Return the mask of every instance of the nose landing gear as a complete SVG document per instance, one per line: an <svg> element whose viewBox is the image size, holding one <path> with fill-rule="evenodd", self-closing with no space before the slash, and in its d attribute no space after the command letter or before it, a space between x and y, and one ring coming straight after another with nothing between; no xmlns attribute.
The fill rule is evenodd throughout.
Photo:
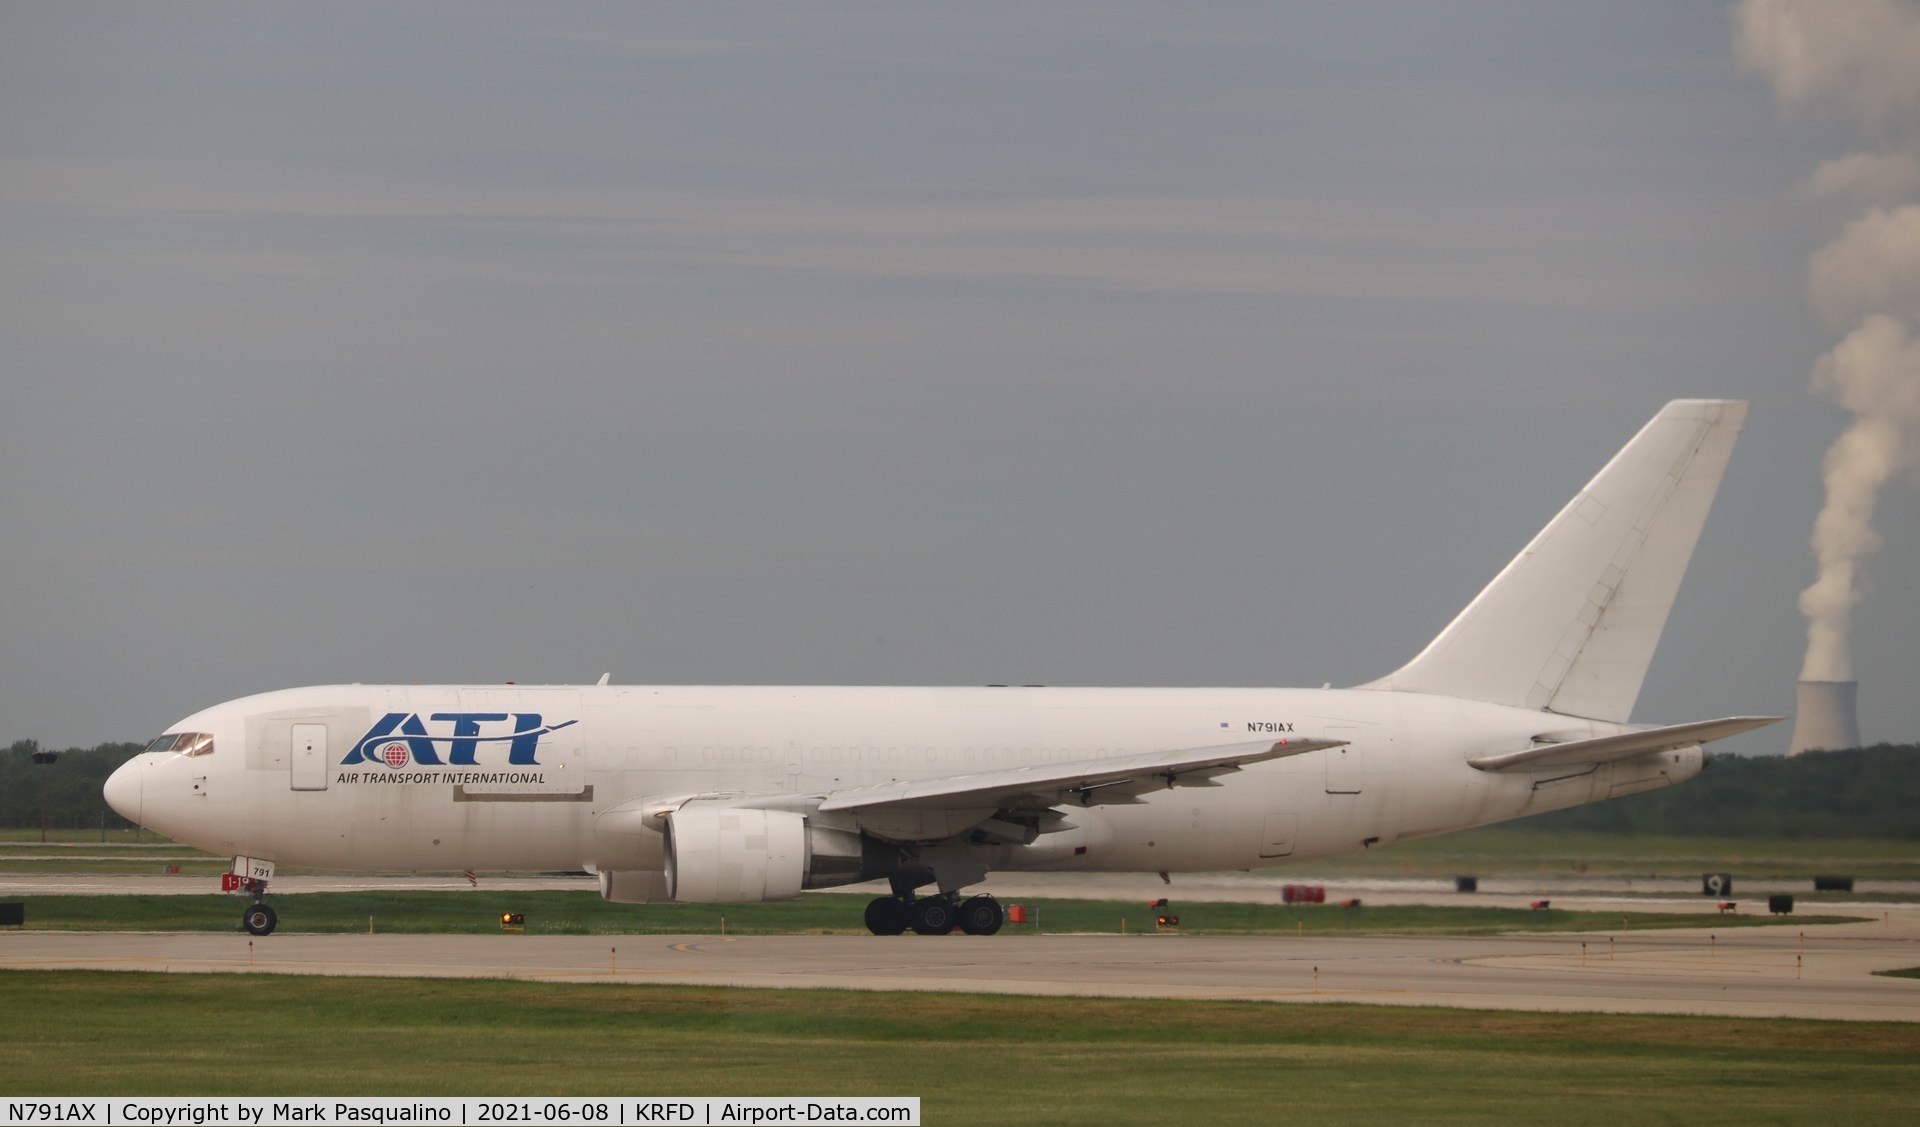
<svg viewBox="0 0 1920 1127"><path fill-rule="evenodd" d="M273 862L244 857L235 857L232 870L221 877L221 891L251 896L252 902L242 915L242 928L255 936L264 936L272 933L277 925L277 913L265 901L267 887L273 871Z"/></svg>
<svg viewBox="0 0 1920 1127"><path fill-rule="evenodd" d="M242 922L244 929L251 934L258 936L264 936L272 933L277 924L277 915L272 907L261 901L256 901L243 912Z"/></svg>

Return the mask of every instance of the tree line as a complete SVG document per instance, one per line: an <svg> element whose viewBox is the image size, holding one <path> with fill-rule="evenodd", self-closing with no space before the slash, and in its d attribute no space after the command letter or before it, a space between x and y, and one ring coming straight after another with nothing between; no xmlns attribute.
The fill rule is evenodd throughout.
<svg viewBox="0 0 1920 1127"><path fill-rule="evenodd" d="M50 763L37 763L34 756L53 749L43 749L36 740L20 740L0 752L0 826L23 827L36 823L41 813L43 792L48 820L60 825L97 824L103 817L111 829L128 825L107 807L101 789L108 775L145 747L138 743L104 743L91 748L69 748L53 752L55 759Z"/></svg>
<svg viewBox="0 0 1920 1127"><path fill-rule="evenodd" d="M1699 777L1684 784L1538 816L1512 824L1544 831L1776 838L1875 838L1920 840L1920 745L1881 745L1848 751L1812 753L1796 757L1717 757ZM47 818L64 825L125 825L106 807L100 788L111 772L142 749L141 743L113 743L58 751L52 764L35 763L34 754L43 750L35 740L21 740L0 751L0 825L27 826L39 817L44 784Z"/></svg>
<svg viewBox="0 0 1920 1127"><path fill-rule="evenodd" d="M1533 830L1768 838L1867 838L1920 840L1920 745L1879 744L1868 748L1777 757L1719 756L1700 775L1680 785L1532 817L1512 824Z"/></svg>

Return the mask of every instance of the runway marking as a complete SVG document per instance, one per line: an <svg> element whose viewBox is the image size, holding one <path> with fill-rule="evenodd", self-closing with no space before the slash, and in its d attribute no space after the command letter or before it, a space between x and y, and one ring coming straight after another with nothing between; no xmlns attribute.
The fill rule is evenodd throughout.
<svg viewBox="0 0 1920 1127"><path fill-rule="evenodd" d="M1334 989L1312 990L1306 989L1275 991L1238 991L1209 994L1174 994L1162 996L1170 1000L1217 1001L1249 1000L1259 998L1321 997L1335 1000L1365 996L1406 995L1427 994L1432 991L1408 988Z"/></svg>
<svg viewBox="0 0 1920 1127"><path fill-rule="evenodd" d="M682 953L694 954L703 953L707 943L714 943L729 944L739 941L734 937L723 937L713 940L691 941L669 945L671 950Z"/></svg>
<svg viewBox="0 0 1920 1127"><path fill-rule="evenodd" d="M74 965L71 960L55 958L12 958L0 962L0 967L19 968L34 966L44 966L65 967ZM102 962L113 963L170 963L177 960L169 960L159 957L127 956L93 958L86 961L89 965ZM177 961L192 962L197 960L186 959Z"/></svg>
<svg viewBox="0 0 1920 1127"><path fill-rule="evenodd" d="M702 969L683 969L644 968L640 969L622 969L616 975L602 971L572 970L566 971L522 972L513 976L531 979L576 980L586 981L601 980L618 980L633 976L686 975L708 974L712 972Z"/></svg>
<svg viewBox="0 0 1920 1127"><path fill-rule="evenodd" d="M1584 964L1578 955L1503 955L1462 958L1459 964L1502 969L1554 968L1605 972L1609 971L1651 973L1678 972L1693 974L1719 970L1758 973L1796 969L1796 965L1781 958L1762 961L1729 958L1724 956L1688 955L1676 958L1651 958L1643 955L1609 959L1604 955L1590 956Z"/></svg>

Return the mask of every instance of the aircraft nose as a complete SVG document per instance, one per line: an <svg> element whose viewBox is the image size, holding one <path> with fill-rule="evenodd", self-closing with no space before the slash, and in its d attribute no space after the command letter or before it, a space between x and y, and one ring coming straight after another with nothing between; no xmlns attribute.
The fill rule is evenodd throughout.
<svg viewBox="0 0 1920 1127"><path fill-rule="evenodd" d="M103 786L103 795L109 806L122 817L136 824L141 824L144 767L143 756L138 756L124 764L110 775Z"/></svg>

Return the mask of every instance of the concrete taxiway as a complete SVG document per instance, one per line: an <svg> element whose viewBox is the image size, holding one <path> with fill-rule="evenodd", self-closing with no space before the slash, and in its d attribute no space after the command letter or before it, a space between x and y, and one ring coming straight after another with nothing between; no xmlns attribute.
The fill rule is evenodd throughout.
<svg viewBox="0 0 1920 1127"><path fill-rule="evenodd" d="M1551 1011L1574 1010L1920 1022L1920 980L1876 976L1872 972L1920 965L1920 904L1820 902L1818 911L1867 917L1871 922L1829 925L1484 937L1356 936L1036 935L1010 929L995 937L754 936L302 935L291 931L251 940L244 933L0 932L0 968L521 978L535 980L1315 1002L1354 1002ZM1699 912L1713 903L1669 880L1569 877L1545 887L1536 880L1483 882L1480 894L1461 895L1437 880L1329 881L1329 895L1360 895L1369 903L1412 902L1515 906L1549 893L1556 907ZM1006 903L1062 896L1277 901L1278 882L1230 874L1177 877L1170 887L1150 875L1005 874L991 887ZM273 882L278 893L368 888L434 890L572 889L593 896L591 877L413 875L288 876ZM213 877L152 875L0 874L0 898L51 894L208 893ZM1750 884L1737 912L1765 913ZM849 920L857 919L859 891L850 889Z"/></svg>
<svg viewBox="0 0 1920 1127"><path fill-rule="evenodd" d="M850 989L1457 1006L1467 1008L1920 1021L1920 980L1877 977L1870 972L1920 964L1920 911L1906 909L1865 925L1766 928L1717 932L1663 931L1622 936L1582 935L1475 937L1218 937L1171 935L827 936L387 936L281 934L253 940L242 934L17 932L0 936L0 968L511 978L549 981Z"/></svg>

